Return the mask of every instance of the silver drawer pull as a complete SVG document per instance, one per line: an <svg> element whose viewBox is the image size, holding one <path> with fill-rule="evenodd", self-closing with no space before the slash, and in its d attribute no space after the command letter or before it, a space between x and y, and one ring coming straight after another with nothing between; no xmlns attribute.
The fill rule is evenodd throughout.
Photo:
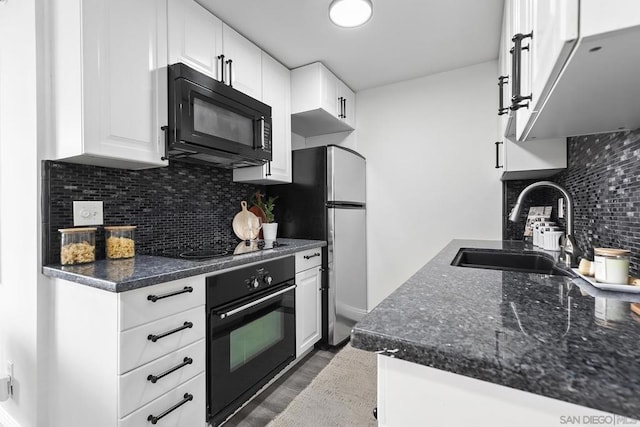
<svg viewBox="0 0 640 427"><path fill-rule="evenodd" d="M298 286L294 284L294 285L290 286L286 288L251 302L229 311L222 313L218 313L219 318L223 319L227 317L238 313L269 300L285 293L296 288Z"/></svg>

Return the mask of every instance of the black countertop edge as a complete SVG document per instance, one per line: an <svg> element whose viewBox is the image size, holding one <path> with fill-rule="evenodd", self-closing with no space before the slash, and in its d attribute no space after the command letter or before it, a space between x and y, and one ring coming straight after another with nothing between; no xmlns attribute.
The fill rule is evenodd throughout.
<svg viewBox="0 0 640 427"><path fill-rule="evenodd" d="M567 272L565 276L513 272L452 266L451 262L461 248L485 248L516 252L537 251L557 261L557 254L545 252L523 242L502 241L453 240L408 280L364 317L352 330L351 343L353 347L480 380L640 420L640 405L636 404L640 386L640 347L636 344L640 335L640 318L628 310L619 320L602 319L602 312L619 306L629 310L629 303L640 302L640 294L605 291L596 288L559 263L555 266ZM559 295L564 295L564 302L558 302Z"/></svg>
<svg viewBox="0 0 640 427"><path fill-rule="evenodd" d="M98 260L92 263L73 266L50 265L42 267L42 272L45 276L62 279L111 292L123 292L161 283L198 275L205 274L294 254L303 251L326 246L326 241L297 239L277 239L283 245L276 248L243 254L202 261L195 261L144 255L137 255L133 258L120 260Z"/></svg>

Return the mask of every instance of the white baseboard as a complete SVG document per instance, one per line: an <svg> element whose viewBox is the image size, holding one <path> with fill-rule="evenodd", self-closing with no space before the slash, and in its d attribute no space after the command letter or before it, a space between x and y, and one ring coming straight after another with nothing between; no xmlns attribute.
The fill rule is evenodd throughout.
<svg viewBox="0 0 640 427"><path fill-rule="evenodd" d="M0 427L20 427L20 426L15 419L8 414L4 409L4 408L0 406Z"/></svg>

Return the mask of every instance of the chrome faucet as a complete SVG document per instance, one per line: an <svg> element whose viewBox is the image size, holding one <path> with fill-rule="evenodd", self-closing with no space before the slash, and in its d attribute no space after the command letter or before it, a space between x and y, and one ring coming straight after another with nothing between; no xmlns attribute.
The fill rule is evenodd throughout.
<svg viewBox="0 0 640 427"><path fill-rule="evenodd" d="M549 187L558 190L564 197L566 201L566 236L562 244L563 256L563 260L568 267L577 264L577 259L580 254L573 233L573 199L566 189L555 183L550 181L540 181L532 184L523 189L518 198L509 216L509 220L515 223L519 218L523 202L528 193L537 188L542 187Z"/></svg>

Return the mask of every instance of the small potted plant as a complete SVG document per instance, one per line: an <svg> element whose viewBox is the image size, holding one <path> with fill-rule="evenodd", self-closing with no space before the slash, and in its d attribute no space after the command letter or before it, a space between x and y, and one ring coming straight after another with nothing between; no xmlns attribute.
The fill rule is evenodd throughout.
<svg viewBox="0 0 640 427"><path fill-rule="evenodd" d="M262 231L265 241L271 241L276 240L278 223L275 220L274 213L275 201L278 197L271 196L264 200L264 195L259 192L255 192L251 197L250 201L264 213L264 221L262 225Z"/></svg>

